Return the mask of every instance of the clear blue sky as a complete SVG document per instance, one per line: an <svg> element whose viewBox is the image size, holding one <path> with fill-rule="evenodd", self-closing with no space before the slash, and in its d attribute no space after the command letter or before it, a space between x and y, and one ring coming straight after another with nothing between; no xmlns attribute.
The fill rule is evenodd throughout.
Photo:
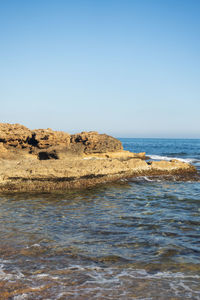
<svg viewBox="0 0 200 300"><path fill-rule="evenodd" d="M194 0L95 0L70 0L37 0L31 1L13 0L5 1L1 0L0 5L0 116L1 122L21 123L31 128L45 128L49 127L58 130L63 130L71 133L76 132L94 130L120 137L179 137L200 138L200 0Z"/></svg>

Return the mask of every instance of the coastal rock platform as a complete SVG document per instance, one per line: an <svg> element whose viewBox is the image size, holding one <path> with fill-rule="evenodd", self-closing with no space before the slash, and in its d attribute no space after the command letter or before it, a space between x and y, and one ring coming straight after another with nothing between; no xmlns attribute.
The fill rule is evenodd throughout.
<svg viewBox="0 0 200 300"><path fill-rule="evenodd" d="M120 141L108 135L95 132L84 132L73 135L60 131L54 131L51 129L43 129L31 130L22 125L1 123L0 126L0 192L47 192L68 190L74 188L85 188L99 184L138 176L146 176L171 175L188 176L196 173L195 167L187 163L182 162L178 160L166 161L152 161L146 160L146 156L144 152L140 153L134 153L124 150Z"/></svg>

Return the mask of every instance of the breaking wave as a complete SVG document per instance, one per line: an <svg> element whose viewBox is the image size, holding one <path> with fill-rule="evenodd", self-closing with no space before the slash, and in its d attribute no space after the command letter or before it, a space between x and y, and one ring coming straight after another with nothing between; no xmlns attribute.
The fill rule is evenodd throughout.
<svg viewBox="0 0 200 300"><path fill-rule="evenodd" d="M173 159L174 159L184 162L189 163L193 163L198 162L200 161L194 158L186 158L182 159L184 158L174 157L165 156L157 155L146 155L150 158L154 160L164 160L169 161Z"/></svg>

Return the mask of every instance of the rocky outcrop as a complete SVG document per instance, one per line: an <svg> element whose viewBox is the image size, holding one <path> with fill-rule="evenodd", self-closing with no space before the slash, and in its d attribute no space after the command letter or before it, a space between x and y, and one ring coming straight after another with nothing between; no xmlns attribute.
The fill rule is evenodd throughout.
<svg viewBox="0 0 200 300"><path fill-rule="evenodd" d="M42 149L47 149L54 146L62 146L68 148L70 147L70 134L60 131L54 131L51 129L38 129L32 131L32 135L31 139L28 140L28 143L37 148Z"/></svg>
<svg viewBox="0 0 200 300"><path fill-rule="evenodd" d="M104 134L99 134L96 132L85 132L74 135L70 135L64 132L47 129L30 130L24 126L17 124L0 124L0 192L28 192L43 191L47 192L54 191L60 191L75 188L82 188L92 186L98 184L136 176L173 175L182 175L195 174L196 170L192 165L174 160L170 162L164 161L157 162L145 161L145 153L134 153L123 150L121 142L114 138Z"/></svg>
<svg viewBox="0 0 200 300"><path fill-rule="evenodd" d="M31 192L42 191L46 192L61 191L73 188L83 188L93 186L99 184L137 176L170 175L186 175L195 173L195 168L187 163L179 162L154 162L150 163L138 158L132 158L124 161L114 158L96 158L88 156L88 157L66 157L62 159L52 160L45 160L39 161L35 156L31 155L20 160L1 160L0 177L0 192Z"/></svg>
<svg viewBox="0 0 200 300"><path fill-rule="evenodd" d="M118 159L124 161L122 160L127 160L132 158L136 158L145 159L147 158L145 152L135 153L133 153L129 151L122 150L120 151L113 152L97 153L87 154L86 156L92 157L95 158L113 158Z"/></svg>
<svg viewBox="0 0 200 300"><path fill-rule="evenodd" d="M61 152L66 151L66 152L80 155L82 153L88 154L95 153L100 153L113 152L123 150L122 145L120 141L112 137L105 134L99 134L96 132L84 132L77 134L73 135L60 131L54 131L51 129L41 129L31 130L24 126L19 124L14 124L0 123L0 144L3 144L5 148L9 150L18 149L26 151L33 154L38 153L42 150L54 151Z"/></svg>

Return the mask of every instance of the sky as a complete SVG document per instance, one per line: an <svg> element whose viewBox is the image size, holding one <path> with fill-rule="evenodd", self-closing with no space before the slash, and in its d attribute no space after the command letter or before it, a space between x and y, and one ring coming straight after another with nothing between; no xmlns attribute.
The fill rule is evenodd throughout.
<svg viewBox="0 0 200 300"><path fill-rule="evenodd" d="M200 138L200 0L70 0L36 0L32 1L22 0L12 0L6 1L0 0L0 122L19 123L31 128L51 128L55 130L61 130L71 133L93 130L119 137Z"/></svg>

